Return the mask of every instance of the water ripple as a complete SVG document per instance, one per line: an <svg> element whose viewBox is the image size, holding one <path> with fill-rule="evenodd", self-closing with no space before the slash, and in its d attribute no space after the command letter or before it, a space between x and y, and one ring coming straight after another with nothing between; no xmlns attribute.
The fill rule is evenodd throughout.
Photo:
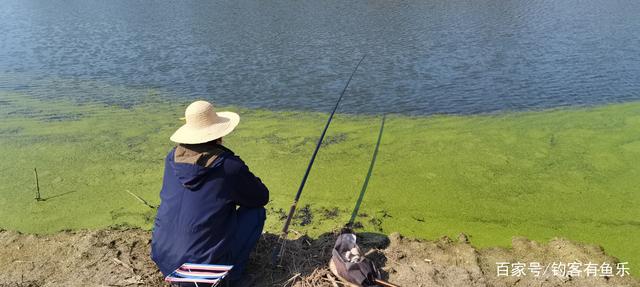
<svg viewBox="0 0 640 287"><path fill-rule="evenodd" d="M358 59L365 53L369 56L354 79L340 111L352 113L379 113L430 114L443 113L466 114L546 108L573 105L591 105L640 99L640 3L633 0L596 1L508 0L449 1L421 0L294 1L290 0L187 1L171 2L117 0L109 1L85 0L3 0L0 15L0 89L33 93L47 98L69 97L88 102L94 101L131 105L140 101L141 93L113 92L107 85L162 90L178 99L209 98L219 103L274 109L329 110Z"/></svg>

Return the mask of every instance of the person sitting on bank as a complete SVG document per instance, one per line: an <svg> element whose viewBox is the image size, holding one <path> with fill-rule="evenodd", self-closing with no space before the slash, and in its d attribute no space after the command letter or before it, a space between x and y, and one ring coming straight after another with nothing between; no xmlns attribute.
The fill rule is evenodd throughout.
<svg viewBox="0 0 640 287"><path fill-rule="evenodd" d="M166 155L163 183L160 193L161 202L156 216L152 234L151 257L165 277L184 263L213 264L226 264L234 266L227 278L233 287L244 285L241 278L250 253L254 248L262 232L266 216L264 207L269 199L269 191L259 178L254 175L243 161L229 149L222 145L222 138L232 132L239 122L239 115L232 112L215 112L212 104L205 101L196 101L188 106L185 112L186 123L169 138L178 145Z"/></svg>

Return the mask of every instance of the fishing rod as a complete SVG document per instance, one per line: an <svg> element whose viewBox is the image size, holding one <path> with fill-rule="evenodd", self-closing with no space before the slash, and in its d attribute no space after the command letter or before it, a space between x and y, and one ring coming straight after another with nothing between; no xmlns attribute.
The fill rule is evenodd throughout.
<svg viewBox="0 0 640 287"><path fill-rule="evenodd" d="M382 138L386 119L386 113L382 118L377 139L370 164L365 179L349 221L342 230L332 251L332 257L329 266L330 271L340 279L347 282L358 286L375 284L376 286L393 287L399 287L399 286L382 279L373 262L369 259L365 257L353 261L350 257L349 252L353 252L353 248L357 250L356 254L359 254L359 248L356 243L356 236L352 229L373 172ZM366 276L366 281L363 282L362 275ZM343 256L342 253L346 250L350 250ZM345 240L345 238L354 238L351 240ZM342 268L336 268L339 264Z"/></svg>
<svg viewBox="0 0 640 287"><path fill-rule="evenodd" d="M384 129L386 118L386 114L383 116L377 140L370 165L358 198L350 219L346 226L347 229L351 230L355 221L357 215L366 191L370 179L372 175L373 170L376 160Z"/></svg>
<svg viewBox="0 0 640 287"><path fill-rule="evenodd" d="M271 260L273 265L279 262L284 252L284 247L288 233L290 224L293 216L297 207L297 205L310 172L329 126L338 107L350 83L358 68L365 58L366 53L360 60L351 74L346 83L327 121L315 148L300 185L290 209L281 233L280 244L277 244L273 252Z"/></svg>

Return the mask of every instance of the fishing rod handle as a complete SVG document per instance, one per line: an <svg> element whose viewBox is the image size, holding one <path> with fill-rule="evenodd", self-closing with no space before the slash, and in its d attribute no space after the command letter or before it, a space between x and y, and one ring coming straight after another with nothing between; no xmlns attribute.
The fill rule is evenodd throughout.
<svg viewBox="0 0 640 287"><path fill-rule="evenodd" d="M282 234L281 235L282 239L285 239L288 233L288 230L292 219L295 212L297 206L298 200L294 200L294 201L290 208L288 215L286 219L285 224L282 230Z"/></svg>

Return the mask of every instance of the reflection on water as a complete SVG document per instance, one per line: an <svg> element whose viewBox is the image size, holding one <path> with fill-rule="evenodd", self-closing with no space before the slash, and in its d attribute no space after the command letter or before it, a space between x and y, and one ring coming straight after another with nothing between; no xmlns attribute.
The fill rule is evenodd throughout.
<svg viewBox="0 0 640 287"><path fill-rule="evenodd" d="M360 113L398 112L408 114L473 113L640 100L640 0L595 1L509 0L446 1L434 0L374 0L338 1L294 0L184 1L117 0L0 0L0 89L24 91L46 97L69 96L91 101L135 103L136 97L120 93L97 92L82 84L100 82L139 89L161 89L180 99L209 98L221 103L265 108L329 110L361 54L369 55L354 79L340 111ZM58 86L55 79L64 79L64 89Z"/></svg>

